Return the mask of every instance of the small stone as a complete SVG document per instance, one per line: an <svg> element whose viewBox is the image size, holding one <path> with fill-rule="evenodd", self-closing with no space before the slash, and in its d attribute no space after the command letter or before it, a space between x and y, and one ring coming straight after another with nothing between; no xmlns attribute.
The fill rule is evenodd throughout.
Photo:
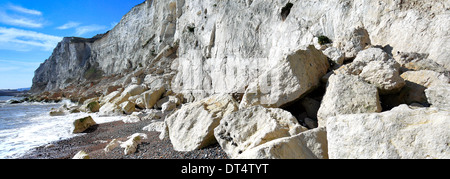
<svg viewBox="0 0 450 179"><path fill-rule="evenodd" d="M83 151L79 151L72 159L90 159L89 153L88 155L85 151L81 150Z"/></svg>

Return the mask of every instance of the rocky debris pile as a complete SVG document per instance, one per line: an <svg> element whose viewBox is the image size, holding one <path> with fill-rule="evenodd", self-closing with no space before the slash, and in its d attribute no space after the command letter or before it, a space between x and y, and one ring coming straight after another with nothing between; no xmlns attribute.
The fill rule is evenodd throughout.
<svg viewBox="0 0 450 179"><path fill-rule="evenodd" d="M448 36L449 22L448 5L439 0L421 1L335 1L331 0L319 1L300 0L284 1L225 1L172 0L168 1L147 1L136 7L111 32L92 42L71 42L67 38L60 43L52 56L37 70L32 91L52 90L45 97L71 97L80 101L80 111L97 112L102 116L128 115L126 122L149 121L145 130L161 132L160 139L170 140L176 150L183 151L197 150L218 143L230 158L450 158L449 135L449 115L450 67L448 49ZM71 60L68 54L80 54L66 64L75 63L69 68L54 62ZM51 75L62 71L72 71L71 75Z"/></svg>
<svg viewBox="0 0 450 179"><path fill-rule="evenodd" d="M105 153L107 153L119 146L122 148L124 148L124 155L127 155L135 153L137 149L138 145L142 143L142 141L148 138L146 134L141 133L137 133L130 136L129 136L127 141L123 142L117 139L114 139L103 149Z"/></svg>
<svg viewBox="0 0 450 179"><path fill-rule="evenodd" d="M89 39L70 37L64 38L55 49L53 53L36 71L31 92L39 96L38 99L47 101L66 98L82 102L87 99L107 94L119 88L126 88L133 82L140 82L150 74L170 84L166 89L183 94L189 101L220 93L245 93L247 87L263 73L277 65L280 70L291 70L282 66L289 56L301 55L303 49L312 44L331 59L331 64L336 68L357 56L358 52L374 44L379 45L391 56L398 56L397 60L402 67L417 70L433 70L441 73L450 68L448 51L442 50L449 46L448 35L449 23L448 3L439 0L421 1L395 1L383 2L359 0L347 1L324 0L319 2L311 0L253 1L231 1L207 2L196 0L169 0L167 1L146 1L136 6L109 32ZM396 67L390 62L371 62L384 69L382 75ZM292 91L286 91L290 96L286 100L297 97L304 92L297 89L299 85L291 85ZM323 60L311 64L321 68ZM251 89L253 93L257 92L258 84ZM391 87L396 89L401 82ZM317 85L313 80L311 86ZM291 75L289 79L296 79ZM308 62L304 60L298 63Z"/></svg>
<svg viewBox="0 0 450 179"><path fill-rule="evenodd" d="M374 47L368 47L358 52L354 60L334 70L332 66L325 66L331 75L318 68L308 69L322 75L310 76L315 73L299 73L288 70L279 70L277 75L285 77L297 75L294 79L314 78L317 84L306 87L305 93L291 99L282 96L288 94L291 88L280 87L276 90L269 90L266 96L276 95L286 102L262 103L262 96L251 94L247 91L239 101L233 94L218 94L191 102L182 95L167 91L163 85L147 86L145 82L114 91L103 97L86 100L80 108L87 112L94 112L97 107L100 115L128 115L126 122L137 122L147 120L149 124L141 130L161 132L160 139L169 139L176 151L191 151L201 149L218 143L230 158L274 159L383 158L450 158L449 137L450 110L447 97L450 86L450 79L445 73L428 70L415 70L402 71L398 62L381 49ZM145 135L137 133L124 142L112 140L103 151L108 152L119 146L125 149L124 155L133 154ZM381 104L388 96L397 96L396 106L385 110ZM291 65L303 60L304 54L291 58L292 63L285 64L287 68L293 69ZM324 55L319 49L310 56L316 56L319 61ZM388 65L386 69L373 70L379 62L381 66ZM247 103L250 96L258 103ZM305 118L318 125L306 124ZM279 80L280 86L286 86L285 81ZM325 83L319 81L329 74ZM324 93L315 92L321 88L325 89ZM306 110L302 114L298 114L297 110ZM299 80L291 80L299 84ZM316 100L318 95L322 100ZM331 57L325 58L331 61Z"/></svg>

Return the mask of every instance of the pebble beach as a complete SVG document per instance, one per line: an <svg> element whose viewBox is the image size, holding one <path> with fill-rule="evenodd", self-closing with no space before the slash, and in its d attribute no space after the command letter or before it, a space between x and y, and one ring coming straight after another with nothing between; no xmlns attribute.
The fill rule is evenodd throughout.
<svg viewBox="0 0 450 179"><path fill-rule="evenodd" d="M68 139L55 142L36 148L21 157L21 159L72 159L78 152L82 150L88 153L91 159L228 159L227 155L218 144L213 145L200 150L197 150L189 152L183 152L175 151L169 139L160 140L159 138L160 132L146 132L141 129L150 123L147 121L142 121L137 123L127 124L121 121L114 122L106 123L94 126L87 130L85 134ZM129 135L130 136L137 132L147 134L148 139L143 140L141 144L139 144L135 153L128 155L124 155L124 150L120 146L107 153L105 153L103 149L114 139L125 141Z"/></svg>

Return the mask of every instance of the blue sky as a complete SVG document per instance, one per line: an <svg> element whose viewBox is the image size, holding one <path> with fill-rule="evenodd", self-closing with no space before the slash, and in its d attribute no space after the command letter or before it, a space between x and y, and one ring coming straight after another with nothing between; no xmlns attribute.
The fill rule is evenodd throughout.
<svg viewBox="0 0 450 179"><path fill-rule="evenodd" d="M31 87L35 69L49 57L59 41L61 41L63 37L74 36L89 38L97 34L105 32L112 29L131 8L145 1L143 0L40 0L0 0L0 89L11 89Z"/></svg>

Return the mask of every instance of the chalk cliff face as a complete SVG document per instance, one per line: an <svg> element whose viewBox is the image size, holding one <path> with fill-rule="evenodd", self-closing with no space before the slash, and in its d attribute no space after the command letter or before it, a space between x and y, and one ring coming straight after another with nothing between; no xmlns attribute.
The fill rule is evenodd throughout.
<svg viewBox="0 0 450 179"><path fill-rule="evenodd" d="M91 51L92 43L96 38L90 39L75 38L66 37L56 47L51 57L47 60L36 70L34 79L33 80L33 86L32 91L38 92L55 90L60 88L64 88L82 79L89 79L96 74L88 75L83 75L89 71L93 72L95 68L95 61L92 61L91 56ZM100 72L96 75L100 75Z"/></svg>
<svg viewBox="0 0 450 179"><path fill-rule="evenodd" d="M70 38L66 38L58 44L51 57L47 60L36 70L33 85L32 92L39 93L46 91L56 91L65 89L67 86L78 85L79 89L84 87L83 83L92 83L97 84L99 80L104 80L112 77L115 79L108 82L120 80L126 73L134 71L138 67L146 67L164 47L168 44L172 44L175 31L175 25L176 19L174 14L169 13L175 9L164 1L159 2L147 1L135 7L127 14L115 28L105 34L97 36L92 39ZM73 90L68 93L76 92L78 90ZM108 83L112 86L115 84Z"/></svg>
<svg viewBox="0 0 450 179"><path fill-rule="evenodd" d="M448 21L450 4L446 1L435 0L427 1L411 1L329 0L324 1L308 0L263 0L259 1L245 0L213 1L181 0L163 1L155 0L145 2L133 8L115 28L102 36L92 39L65 38L56 48L52 56L36 70L32 91L36 93L63 90L71 85L86 87L85 83L94 83L87 86L97 85L104 78L110 79L109 86L123 86L127 82L126 75L142 68L144 74L166 75L174 76L170 86L183 93L202 92L193 95L204 97L216 92L226 92L231 93L241 91L265 71L273 67L292 53L314 43L314 37L322 35L329 37L333 41L333 45L343 52L346 58L354 58L357 51L368 45L379 45L393 55L399 52L415 52L428 54L428 58L445 67L450 68L448 48L450 44L448 40L450 25Z"/></svg>
<svg viewBox="0 0 450 179"><path fill-rule="evenodd" d="M36 70L31 91L37 95L52 98L67 98L80 101L81 111L98 111L100 116L131 114L126 122L153 119L163 119L157 123L162 132L160 138L169 137L176 150L193 150L217 142L233 158L450 158L448 140L448 135L449 117L448 96L450 89L449 31L450 27L450 2L438 0L215 0L208 1L192 0L147 0L130 11L113 30L89 39L69 37L59 43L51 57ZM342 152L339 148L353 145L360 151L375 151L383 155L359 155L350 147ZM417 135L420 140L395 145L392 141L409 138ZM359 134L372 127L376 128L378 136ZM430 123L421 121L423 119L438 119ZM398 156L396 151L408 151Z"/></svg>

